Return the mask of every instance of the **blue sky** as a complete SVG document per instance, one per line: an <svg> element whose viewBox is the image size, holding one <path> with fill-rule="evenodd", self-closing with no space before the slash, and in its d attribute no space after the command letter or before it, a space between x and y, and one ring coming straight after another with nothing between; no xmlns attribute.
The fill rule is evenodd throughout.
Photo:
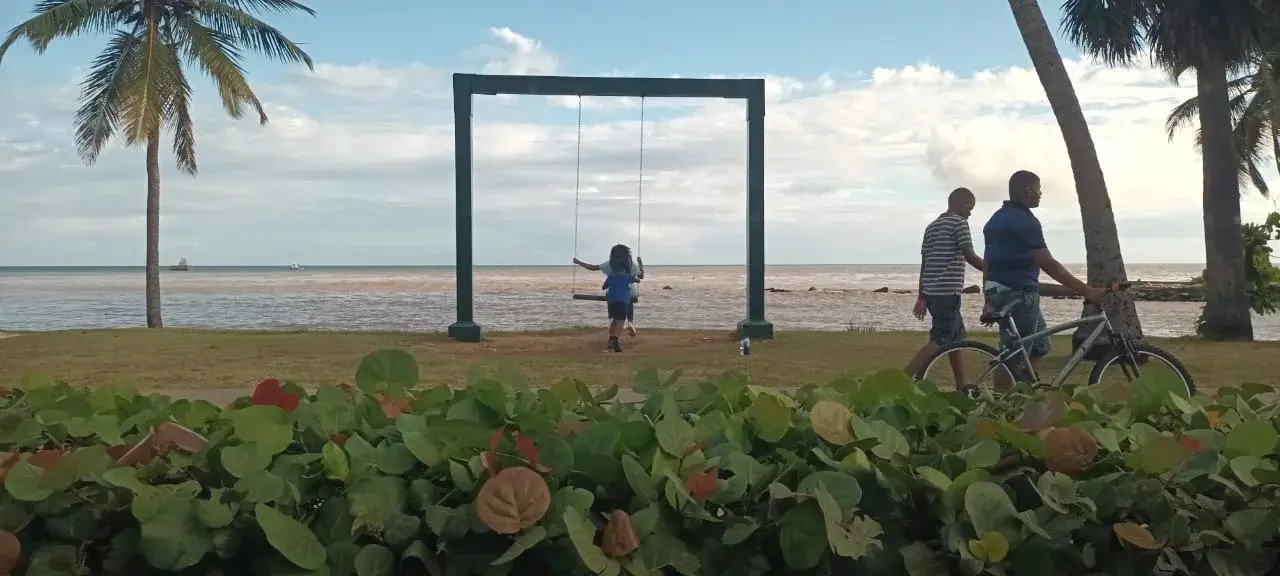
<svg viewBox="0 0 1280 576"><path fill-rule="evenodd" d="M313 3L317 16L265 17L312 53L316 72L249 59L250 78L273 118L268 127L223 117L204 81L197 81L197 132L202 174L195 181L176 174L165 157L162 259L206 264L447 264L452 262L452 124L447 75L454 72L766 77L770 88L767 142L768 260L774 263L904 263L918 258L919 233L954 186L974 187L981 201L972 221L975 236L1000 199L1006 174L1020 167L1040 171L1050 192L1041 215L1053 248L1064 261L1082 260L1079 218L1061 140L1005 3L925 0L907 2L687 3L487 2L438 8L415 2L354 3L331 0ZM101 38L81 38L55 45L42 58L17 45L0 65L0 181L0 265L129 265L141 263L143 175L140 151L112 149L91 169L76 159L67 129L74 111L78 71L97 51ZM1201 261L1198 158L1188 139L1166 140L1162 118L1190 89L1169 86L1160 72L1141 68L1107 71L1059 40L1104 159L1127 259L1133 263ZM574 101L523 97L480 99L476 112L477 261L482 264L563 263L573 251ZM645 256L652 263L737 263L744 259L745 128L739 103L677 101L647 104ZM585 105L580 253L602 252L612 242L635 242L636 102L591 100ZM0 4L0 27L23 20L29 1ZM1272 207L1254 196L1246 199L1246 214L1256 216ZM1058 28L1056 4L1043 4L1052 28Z"/></svg>

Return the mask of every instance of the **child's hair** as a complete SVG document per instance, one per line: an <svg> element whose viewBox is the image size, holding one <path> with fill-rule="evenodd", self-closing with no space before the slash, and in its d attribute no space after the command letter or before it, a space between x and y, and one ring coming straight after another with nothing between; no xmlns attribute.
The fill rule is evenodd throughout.
<svg viewBox="0 0 1280 576"><path fill-rule="evenodd" d="M623 244L617 244L612 247L610 251L609 262L611 270L615 275L627 275L631 274L634 267L629 247Z"/></svg>

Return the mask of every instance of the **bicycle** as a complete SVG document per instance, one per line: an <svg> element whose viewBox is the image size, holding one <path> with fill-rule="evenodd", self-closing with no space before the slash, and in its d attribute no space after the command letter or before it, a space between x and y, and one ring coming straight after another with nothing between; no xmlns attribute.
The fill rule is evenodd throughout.
<svg viewBox="0 0 1280 576"><path fill-rule="evenodd" d="M1020 380L1016 375L1029 376L1025 381L1035 384L1041 382L1031 362L1027 346L1030 342L1080 327L1096 325L1047 386L1059 389L1070 374L1103 334L1107 334L1110 346L1095 362L1088 380L1090 386L1099 384L1107 370L1117 363L1127 382L1132 382L1142 375L1142 367L1154 359L1170 367L1180 379L1189 397L1195 394L1195 382L1186 368L1173 354L1156 346L1144 343L1139 344L1114 331L1104 309L1097 314L1058 324L1024 337L1020 335L1010 313L1014 303L1010 303L994 311L984 311L980 319L983 325L997 324L1000 328L1001 344L1000 349L982 342L965 340L944 345L934 353L915 376L916 380L928 380L929 372L940 359L947 358L949 364L951 354L966 351L976 352L987 357L987 368L976 382L962 385L957 381L958 388L972 398L981 390L983 379L994 376L1002 369L1009 383ZM1130 283L1121 283L1110 289L1108 293L1129 288ZM945 369L949 374L952 368L945 365Z"/></svg>

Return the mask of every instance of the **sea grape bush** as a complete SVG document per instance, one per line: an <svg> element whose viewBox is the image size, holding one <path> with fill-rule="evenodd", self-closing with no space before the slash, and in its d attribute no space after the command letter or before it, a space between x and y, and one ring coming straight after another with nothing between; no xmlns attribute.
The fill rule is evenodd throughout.
<svg viewBox="0 0 1280 576"><path fill-rule="evenodd" d="M1198 574L1257 576L1273 569L1280 526L1277 405L1268 387L1221 388L1215 397L1186 398L1170 383L1147 379L1127 387L1013 393L973 400L886 372L783 393L734 376L690 384L649 369L638 372L630 386L645 399L639 404L614 403L618 388L595 391L572 379L537 389L513 368L471 374L467 389L419 388L418 364L407 352L383 349L363 359L350 386L321 386L312 393L274 379L226 408L113 388L81 389L32 376L0 395L0 574L325 574L338 576L559 574L652 575L880 574L916 576L971 575Z"/></svg>

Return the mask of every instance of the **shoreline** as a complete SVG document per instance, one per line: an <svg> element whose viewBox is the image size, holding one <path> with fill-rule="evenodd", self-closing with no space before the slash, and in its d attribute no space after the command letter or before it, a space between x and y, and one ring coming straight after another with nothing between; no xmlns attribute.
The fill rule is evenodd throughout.
<svg viewBox="0 0 1280 576"><path fill-rule="evenodd" d="M1159 302L1205 302L1205 288L1202 283L1190 281L1173 282L1133 281L1128 291L1136 301ZM814 286L804 289L779 288L770 286L764 290L768 293L842 293L846 294L861 293L912 295L917 294L915 289L892 288L885 286L871 290L859 289L821 288ZM1040 293L1042 297L1058 300L1081 300L1079 296L1072 294L1069 289L1055 283L1040 283ZM978 294L982 292L977 284L967 286L961 291L965 294ZM672 286L663 286L662 290L673 290Z"/></svg>

